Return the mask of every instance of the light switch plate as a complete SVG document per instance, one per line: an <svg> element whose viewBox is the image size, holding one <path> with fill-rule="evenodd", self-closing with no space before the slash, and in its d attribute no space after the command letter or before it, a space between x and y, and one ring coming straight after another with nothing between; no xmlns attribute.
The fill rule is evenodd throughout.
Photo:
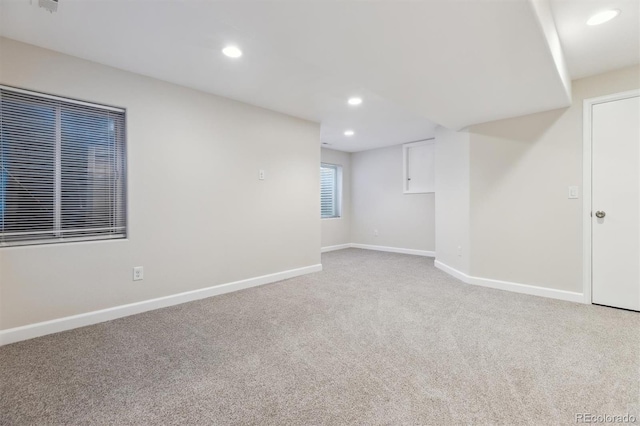
<svg viewBox="0 0 640 426"><path fill-rule="evenodd" d="M568 198L571 199L578 199L579 197L579 190L578 186L569 186Z"/></svg>

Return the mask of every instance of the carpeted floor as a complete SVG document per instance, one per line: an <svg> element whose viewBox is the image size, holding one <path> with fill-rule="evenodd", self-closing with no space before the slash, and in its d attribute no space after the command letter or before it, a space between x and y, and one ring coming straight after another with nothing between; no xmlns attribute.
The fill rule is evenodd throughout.
<svg viewBox="0 0 640 426"><path fill-rule="evenodd" d="M576 413L640 415L640 313L552 300L466 285L436 269L431 258L350 249L323 254L323 272L19 343L0 348L0 425L113 424L212 424L273 425L296 424L573 424Z"/></svg>

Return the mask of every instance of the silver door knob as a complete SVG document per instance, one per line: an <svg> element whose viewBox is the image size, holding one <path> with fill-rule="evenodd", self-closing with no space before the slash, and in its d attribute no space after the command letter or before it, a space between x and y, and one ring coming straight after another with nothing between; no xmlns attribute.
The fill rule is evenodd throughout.
<svg viewBox="0 0 640 426"><path fill-rule="evenodd" d="M603 211L597 211L595 214L597 218L604 218L606 215L607 214Z"/></svg>

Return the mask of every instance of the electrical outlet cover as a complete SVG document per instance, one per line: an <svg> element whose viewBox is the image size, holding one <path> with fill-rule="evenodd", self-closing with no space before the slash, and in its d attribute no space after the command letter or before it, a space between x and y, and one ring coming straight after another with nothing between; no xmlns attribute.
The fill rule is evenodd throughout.
<svg viewBox="0 0 640 426"><path fill-rule="evenodd" d="M144 276L143 268L142 266L138 266L133 268L133 279L134 281L143 280Z"/></svg>

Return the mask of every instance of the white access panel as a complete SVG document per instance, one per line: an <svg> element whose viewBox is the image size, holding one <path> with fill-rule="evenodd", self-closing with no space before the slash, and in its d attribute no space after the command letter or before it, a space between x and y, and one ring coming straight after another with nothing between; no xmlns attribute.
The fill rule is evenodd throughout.
<svg viewBox="0 0 640 426"><path fill-rule="evenodd" d="M404 169L404 193L431 193L435 192L435 145L433 140L410 143L403 145Z"/></svg>
<svg viewBox="0 0 640 426"><path fill-rule="evenodd" d="M636 97L595 104L592 108L592 217L591 221L592 241L592 303L640 311L640 97Z"/></svg>

